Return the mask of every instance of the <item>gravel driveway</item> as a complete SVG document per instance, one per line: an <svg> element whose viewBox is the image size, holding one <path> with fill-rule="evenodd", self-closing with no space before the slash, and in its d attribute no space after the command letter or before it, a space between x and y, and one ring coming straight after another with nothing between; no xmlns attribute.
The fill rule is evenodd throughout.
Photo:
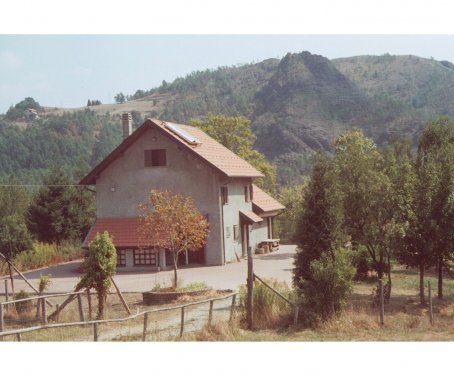
<svg viewBox="0 0 454 376"><path fill-rule="evenodd" d="M247 269L247 260L228 264L223 266L192 266L179 269L178 277L180 282L186 283L204 281L210 286L216 289L238 289L239 285L246 283ZM290 245L281 245L279 250L268 254L254 256L254 271L259 277L264 278L272 277L291 284L293 257L297 247ZM76 271L81 262L80 260L52 267L25 273L23 274L37 287L40 275L51 275L51 283L48 293L68 292L73 290L81 275ZM141 292L150 290L154 284L170 285L173 271L168 269L167 271L139 273L127 272L120 272L113 278L123 292ZM19 277L15 276L15 291L22 290L32 292L31 288ZM4 281L0 282L0 293L4 293Z"/></svg>

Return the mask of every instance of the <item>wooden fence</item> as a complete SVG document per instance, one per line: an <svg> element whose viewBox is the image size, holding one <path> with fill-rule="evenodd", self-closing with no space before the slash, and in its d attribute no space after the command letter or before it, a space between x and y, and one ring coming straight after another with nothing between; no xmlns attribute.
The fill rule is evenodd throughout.
<svg viewBox="0 0 454 376"><path fill-rule="evenodd" d="M136 313L123 318L100 320L92 320L84 321L82 314L81 321L77 322L47 324L47 317L42 320L42 325L8 331L4 331L4 306L27 300L40 299L44 299L44 296L41 296L0 303L0 341L7 336L15 336L18 342L22 340L22 334L42 330L47 330L57 328L66 328L80 326L92 326L93 330L93 341L98 341L99 335L100 325L110 323L117 323L130 321L139 317L143 316L143 327L142 340L145 341L147 336L149 315L153 313L176 310L180 310L181 314L180 329L179 335L182 336L184 332L185 320L185 309L191 306L209 303L208 322L211 326L213 314L213 305L214 301L224 300L230 298L232 299L230 310L229 321L234 319L237 291L223 296L184 304L170 307L152 309ZM45 298L61 296L79 296L85 292L73 292L64 294L50 294L45 296ZM44 303L41 307L45 307Z"/></svg>

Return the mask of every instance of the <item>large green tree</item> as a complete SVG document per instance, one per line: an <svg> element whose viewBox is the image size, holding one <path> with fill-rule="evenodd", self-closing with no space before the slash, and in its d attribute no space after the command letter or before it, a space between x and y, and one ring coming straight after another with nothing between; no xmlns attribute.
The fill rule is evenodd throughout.
<svg viewBox="0 0 454 376"><path fill-rule="evenodd" d="M299 250L295 256L293 275L293 282L296 287L302 287L302 280L310 280L312 277L311 262L315 260L319 260L324 254L328 254L334 257L335 250L341 247L346 241L342 228L343 219L342 200L337 178L333 163L325 156L321 154L315 154L312 175L305 192L300 213L296 220L297 228L295 239L299 246Z"/></svg>
<svg viewBox="0 0 454 376"><path fill-rule="evenodd" d="M208 114L204 119L195 119L191 120L190 124L201 129L220 143L248 162L266 176L256 183L272 194L276 189L276 169L266 158L262 153L254 149L254 144L256 137L252 131L251 122L247 118L240 116L236 117L221 115Z"/></svg>
<svg viewBox="0 0 454 376"><path fill-rule="evenodd" d="M452 257L453 250L452 243L454 239L454 204L452 198L454 194L454 124L445 116L432 121L427 124L419 141L416 163L416 178L413 209L414 215L411 221L405 240L404 246L399 253L399 260L407 265L419 267L420 273L420 298L421 304L425 304L424 289L424 276L426 268L434 264L438 265L438 294L441 299L443 295L443 268L447 260Z"/></svg>
<svg viewBox="0 0 454 376"><path fill-rule="evenodd" d="M29 208L28 215L28 228L40 241L59 244L65 240L80 240L88 228L92 219L92 212L93 208L89 203L89 197L80 187L76 188L71 180L60 167L54 167L44 179L44 186L40 189Z"/></svg>

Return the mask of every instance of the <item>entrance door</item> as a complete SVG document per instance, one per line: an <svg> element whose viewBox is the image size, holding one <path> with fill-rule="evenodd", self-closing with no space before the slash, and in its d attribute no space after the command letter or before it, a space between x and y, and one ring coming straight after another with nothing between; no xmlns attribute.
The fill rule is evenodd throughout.
<svg viewBox="0 0 454 376"><path fill-rule="evenodd" d="M246 223L242 221L241 223L241 227L242 247L242 255L244 258L247 254L247 250L249 246L249 225Z"/></svg>

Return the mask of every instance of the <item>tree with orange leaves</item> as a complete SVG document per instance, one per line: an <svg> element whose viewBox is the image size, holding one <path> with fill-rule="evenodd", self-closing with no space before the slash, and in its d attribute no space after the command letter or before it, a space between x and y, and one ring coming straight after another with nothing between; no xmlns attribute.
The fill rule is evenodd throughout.
<svg viewBox="0 0 454 376"><path fill-rule="evenodd" d="M177 280L178 256L180 252L195 251L204 245L208 234L208 223L206 219L194 205L193 199L179 194L174 194L168 191L151 190L148 201L139 205L140 215L140 234L146 242L155 247L168 250L172 253L174 270L174 288L177 288Z"/></svg>

